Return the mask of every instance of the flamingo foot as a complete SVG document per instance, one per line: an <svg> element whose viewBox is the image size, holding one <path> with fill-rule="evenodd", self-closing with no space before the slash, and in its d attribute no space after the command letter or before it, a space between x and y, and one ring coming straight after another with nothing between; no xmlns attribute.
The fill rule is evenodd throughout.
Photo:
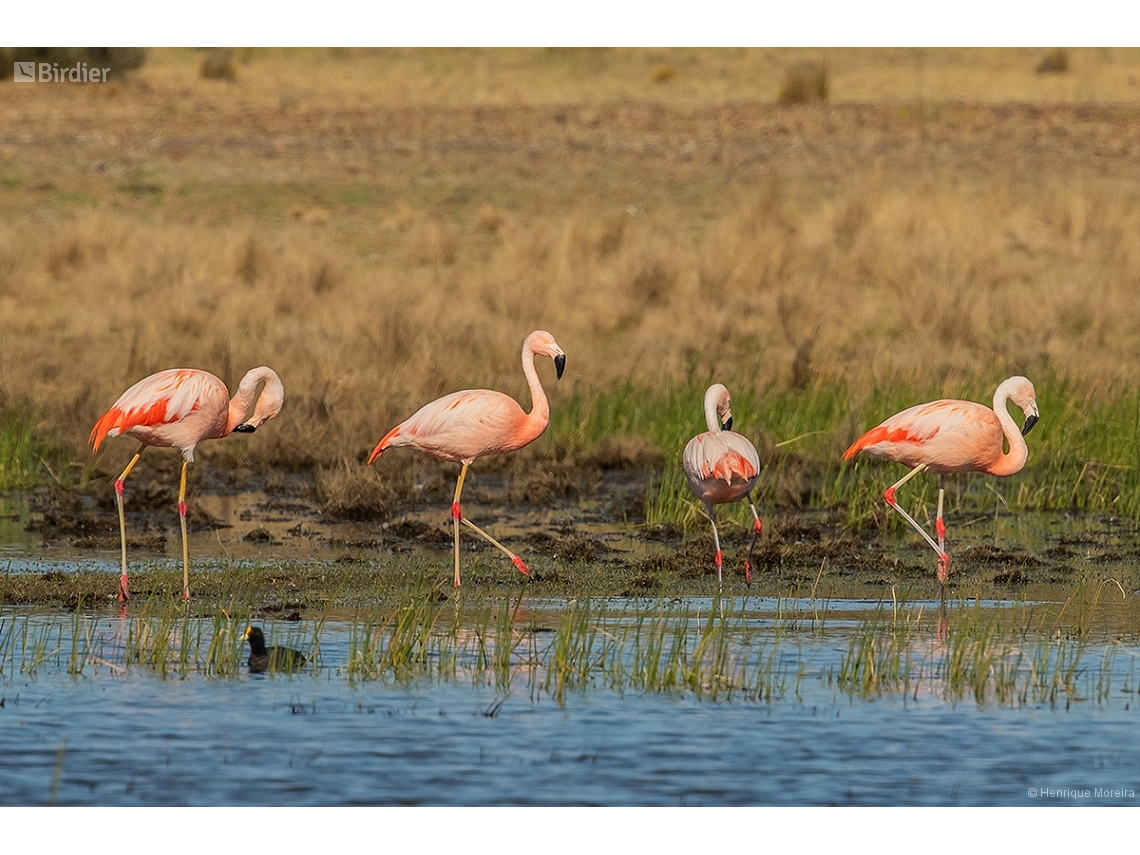
<svg viewBox="0 0 1140 855"><path fill-rule="evenodd" d="M118 602L126 602L130 600L128 581L127 577L124 573L120 579L120 583L118 593Z"/></svg>
<svg viewBox="0 0 1140 855"><path fill-rule="evenodd" d="M943 552L939 554L937 568L938 580L941 586L945 586L948 578L951 560L947 553Z"/></svg>
<svg viewBox="0 0 1140 855"><path fill-rule="evenodd" d="M750 560L746 559L744 563L744 567L745 579L746 585L750 586L752 578L752 569Z"/></svg>
<svg viewBox="0 0 1140 855"><path fill-rule="evenodd" d="M189 591L185 589L182 593L182 599L185 601L189 601L190 597Z"/></svg>
<svg viewBox="0 0 1140 855"><path fill-rule="evenodd" d="M512 563L523 575L529 578L534 578L530 572L528 567L521 557L515 554L511 559Z"/></svg>

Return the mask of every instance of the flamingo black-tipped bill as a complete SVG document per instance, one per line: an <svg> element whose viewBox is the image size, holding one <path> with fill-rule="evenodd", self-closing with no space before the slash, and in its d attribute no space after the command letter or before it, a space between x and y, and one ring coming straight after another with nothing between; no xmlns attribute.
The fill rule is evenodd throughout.
<svg viewBox="0 0 1140 855"><path fill-rule="evenodd" d="M566 362L566 357L563 353L554 357L554 362L556 369L556 373L557 379L561 379L563 374Z"/></svg>
<svg viewBox="0 0 1140 855"><path fill-rule="evenodd" d="M1034 426L1039 420L1038 415L1031 415L1026 418L1024 426L1021 432L1023 436L1027 435Z"/></svg>
<svg viewBox="0 0 1140 855"><path fill-rule="evenodd" d="M243 423L245 424L240 424L233 429L233 432L244 433L253 433L256 429L254 425L247 423Z"/></svg>
<svg viewBox="0 0 1140 855"><path fill-rule="evenodd" d="M723 429L727 431L731 431L733 422L732 416L728 416L730 417L723 423Z"/></svg>

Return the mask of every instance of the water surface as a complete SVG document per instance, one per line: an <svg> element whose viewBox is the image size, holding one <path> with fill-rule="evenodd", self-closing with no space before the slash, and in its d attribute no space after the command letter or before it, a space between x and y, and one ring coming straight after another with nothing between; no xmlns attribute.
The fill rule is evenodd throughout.
<svg viewBox="0 0 1140 855"><path fill-rule="evenodd" d="M839 688L835 677L869 611L880 604L833 602L823 630L787 620L788 602L760 599L737 604L741 623L756 634L732 655L755 659L776 651L769 696L619 689L599 673L558 700L543 685L544 674L519 655L505 689L487 672L461 665L448 677L429 667L418 676L363 679L350 675L352 624L330 620L320 626L267 623L267 636L302 645L315 631L320 642L317 664L299 674L161 675L148 666L116 664L124 629L123 618L3 610L5 631L23 638L23 649L9 642L0 669L0 803L7 805L409 805L938 805L1134 804L1140 776L1137 646L1102 637L1084 642L1071 694L1006 703L949 693L938 679L917 680L909 689L864 693ZM70 636L76 629L103 640L100 659L69 675ZM560 626L566 603L527 602L529 625ZM924 630L912 636L918 656L942 643ZM1017 610L1024 603L957 604L957 609ZM553 644L558 632L537 632L535 646ZM49 639L33 668L28 647ZM691 603L688 615L707 614L708 603ZM1092 796L1096 788L1124 793ZM1062 795L1033 796L1033 788Z"/></svg>

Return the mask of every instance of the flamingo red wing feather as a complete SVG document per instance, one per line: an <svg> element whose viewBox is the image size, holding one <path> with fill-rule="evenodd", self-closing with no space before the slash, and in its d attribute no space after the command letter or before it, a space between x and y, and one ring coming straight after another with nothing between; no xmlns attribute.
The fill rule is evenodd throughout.
<svg viewBox="0 0 1140 855"><path fill-rule="evenodd" d="M705 461L706 471L701 474L706 478L713 477L731 483L734 479L747 481L755 477L757 473L756 467L740 453L733 449L728 449L716 459L711 461Z"/></svg>
<svg viewBox="0 0 1140 855"><path fill-rule="evenodd" d="M94 425L89 440L97 451L101 442L108 436L120 436L135 427L155 427L180 421L199 408L207 397L219 394L228 400L228 393L223 382L208 372L191 369L169 369L147 377L130 387Z"/></svg>

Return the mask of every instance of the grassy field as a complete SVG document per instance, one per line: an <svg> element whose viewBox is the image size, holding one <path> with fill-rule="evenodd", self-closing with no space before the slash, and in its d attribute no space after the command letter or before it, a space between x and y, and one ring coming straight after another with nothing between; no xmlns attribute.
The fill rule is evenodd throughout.
<svg viewBox="0 0 1140 855"><path fill-rule="evenodd" d="M113 441L94 462L85 446L92 422L137 378L169 366L206 367L234 386L249 367L270 364L287 388L284 413L256 436L203 445L194 480L226 470L234 484L268 471L308 472L330 508L411 493L413 480L437 467L410 454L385 456L370 473L362 463L382 434L429 399L461 387L492 387L526 399L517 353L529 330L549 328L569 355L566 378L540 364L554 411L549 435L501 466L517 478L596 467L638 467L660 472L646 500L650 519L700 525L677 469L684 441L702 428L701 392L714 379L733 390L737 426L763 449L765 505L847 507L852 525L882 514L876 493L902 473L878 463L843 470L837 456L859 432L911 403L946 395L988 402L1001 379L1020 372L1035 381L1043 420L1031 435L1028 470L997 487L1009 507L1098 509L1140 519L1140 313L1135 311L1140 275L1140 50L1070 50L1063 73L1037 73L1046 50L460 50L326 51L260 49L235 52L231 80L202 78L203 51L155 50L133 76L101 86L0 83L0 480L10 490L48 479L72 486L118 473L135 445ZM806 62L825 64L829 99L806 105L779 102L789 74ZM977 479L959 502L994 505L993 494ZM175 456L151 453L142 464L173 471Z"/></svg>

